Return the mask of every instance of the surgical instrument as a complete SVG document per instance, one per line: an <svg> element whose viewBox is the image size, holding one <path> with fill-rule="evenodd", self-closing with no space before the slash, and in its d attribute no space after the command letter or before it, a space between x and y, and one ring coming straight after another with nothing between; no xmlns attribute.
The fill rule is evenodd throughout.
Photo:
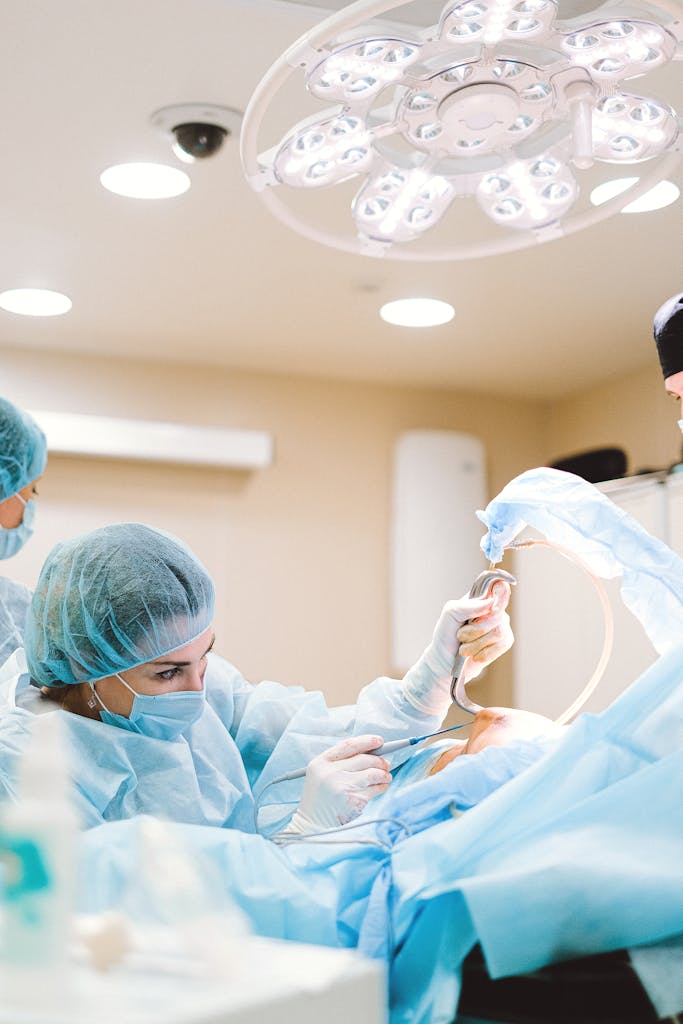
<svg viewBox="0 0 683 1024"><path fill-rule="evenodd" d="M380 756L394 752L417 744L432 738L440 736L467 726L469 722L452 726L430 733L418 736L392 740L369 752ZM255 831L258 832L258 816L261 803L265 793L274 785L302 778L306 775L307 766L300 768L277 777L266 784L254 800L254 819Z"/></svg>
<svg viewBox="0 0 683 1024"><path fill-rule="evenodd" d="M420 736L399 739L390 741L368 752L375 755L383 756L430 739L462 728L470 723L462 723ZM307 766L282 775L268 784L270 785L281 782L288 781L304 777L307 770Z"/></svg>
<svg viewBox="0 0 683 1024"><path fill-rule="evenodd" d="M466 659L458 653L455 658L452 672L451 689L451 697L454 703L461 709L474 715L483 708L470 700L465 691L465 685L462 675L463 669ZM490 569L484 571L477 576L469 592L469 598L485 598L490 596L491 589L496 582L501 581L514 586L518 581L512 574L501 569Z"/></svg>

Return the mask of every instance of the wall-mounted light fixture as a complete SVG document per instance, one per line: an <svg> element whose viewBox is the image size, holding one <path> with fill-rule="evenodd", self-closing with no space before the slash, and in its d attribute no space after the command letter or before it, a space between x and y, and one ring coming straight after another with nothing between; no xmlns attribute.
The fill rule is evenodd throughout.
<svg viewBox="0 0 683 1024"><path fill-rule="evenodd" d="M152 462L160 462L246 470L265 468L273 463L273 436L264 431L214 428L48 411L31 411L32 415L45 432L50 453Z"/></svg>

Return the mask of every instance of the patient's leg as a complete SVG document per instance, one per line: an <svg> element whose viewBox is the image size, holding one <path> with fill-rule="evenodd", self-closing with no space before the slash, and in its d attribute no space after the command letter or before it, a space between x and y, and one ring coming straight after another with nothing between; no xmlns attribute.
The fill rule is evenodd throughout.
<svg viewBox="0 0 683 1024"><path fill-rule="evenodd" d="M432 767L430 775L439 772L457 757L466 754L474 754L489 746L502 746L514 740L535 738L541 735L558 735L562 728L544 716L529 712L505 708L484 708L475 715L471 733L467 742L444 751Z"/></svg>

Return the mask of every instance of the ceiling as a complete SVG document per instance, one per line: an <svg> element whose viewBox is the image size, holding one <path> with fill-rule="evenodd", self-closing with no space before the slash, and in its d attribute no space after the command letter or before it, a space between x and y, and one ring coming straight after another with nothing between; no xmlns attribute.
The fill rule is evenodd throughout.
<svg viewBox="0 0 683 1024"><path fill-rule="evenodd" d="M0 312L0 347L90 353L352 379L462 388L512 396L557 398L652 362L651 314L666 297L682 287L683 203L646 215L620 215L570 237L515 253L451 263L396 262L337 252L300 237L273 218L247 186L240 167L237 138L229 139L217 156L191 166L192 189L178 198L154 202L120 198L101 188L98 175L110 164L135 160L177 163L165 139L150 126L150 115L164 105L197 101L244 109L259 80L283 49L342 4L251 0L135 0L93 4L92 0L26 0L3 5L0 22L3 130L0 289L27 286L53 288L72 296L73 310L55 319L27 318ZM446 299L456 307L456 318L446 326L421 330L391 327L377 317L380 303L411 294ZM642 93L664 99L683 114L683 63L677 62L643 80ZM299 96L289 89L281 103L282 131L307 112L292 109ZM312 198L320 215L338 201L333 188ZM424 0L422 18L441 6ZM683 189L683 160L673 178Z"/></svg>

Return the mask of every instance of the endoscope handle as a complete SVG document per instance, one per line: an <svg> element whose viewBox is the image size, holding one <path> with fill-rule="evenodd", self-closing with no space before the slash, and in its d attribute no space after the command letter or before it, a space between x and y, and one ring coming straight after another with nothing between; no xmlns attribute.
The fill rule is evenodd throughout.
<svg viewBox="0 0 683 1024"><path fill-rule="evenodd" d="M466 658L457 653L452 670L451 691L451 699L459 708L472 714L476 714L482 708L470 700L465 691L465 684L461 680L462 673ZM515 586L518 580L511 574L502 569L484 570L477 576L469 592L469 598L485 598L489 596L493 586L499 580Z"/></svg>

